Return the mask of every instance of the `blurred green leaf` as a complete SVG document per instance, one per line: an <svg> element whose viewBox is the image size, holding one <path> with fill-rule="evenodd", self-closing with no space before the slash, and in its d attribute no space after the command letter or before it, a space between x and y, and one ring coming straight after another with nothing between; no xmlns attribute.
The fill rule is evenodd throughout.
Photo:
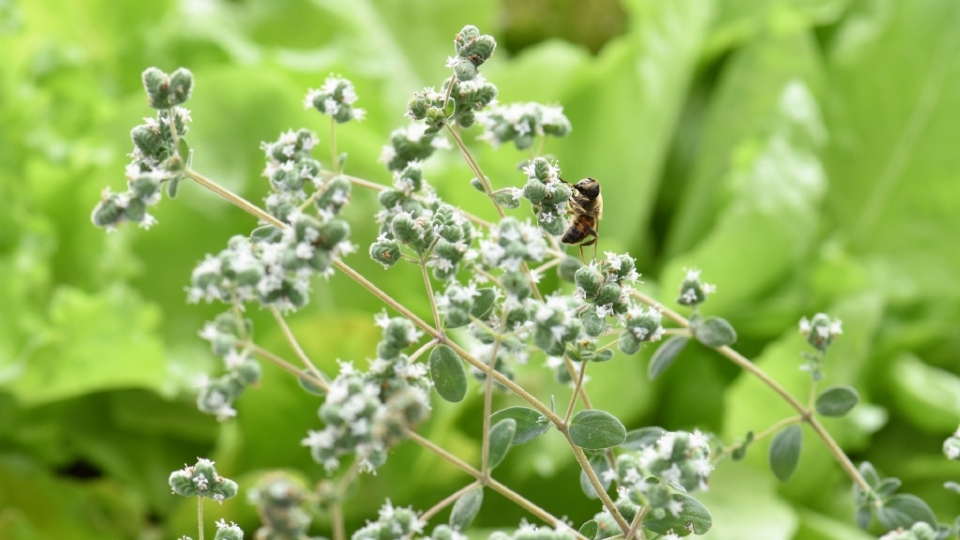
<svg viewBox="0 0 960 540"><path fill-rule="evenodd" d="M899 411L910 418L916 426L934 433L945 433L956 429L957 420L960 416L960 377L953 373L927 365L914 355L904 354L896 359L892 366L889 381Z"/></svg>
<svg viewBox="0 0 960 540"><path fill-rule="evenodd" d="M908 529L916 522L923 521L935 527L937 526L937 519L927 503L915 495L905 494L897 494L884 501L883 505L877 508L877 517L881 524L888 530L894 530L898 528Z"/></svg>
<svg viewBox="0 0 960 540"><path fill-rule="evenodd" d="M166 375L166 366L163 346L156 333L161 315L156 307L144 302L135 292L118 284L93 295L68 287L59 287L50 303L48 326L44 333L42 342L20 367L22 371L9 386L22 402L33 405L101 390L137 387L161 391Z"/></svg>
<svg viewBox="0 0 960 540"><path fill-rule="evenodd" d="M771 468L775 476L782 482L788 481L793 474L799 461L802 447L802 429L796 425L791 425L778 432L774 437L770 445L769 456Z"/></svg>
<svg viewBox="0 0 960 540"><path fill-rule="evenodd" d="M854 388L844 385L839 385L824 389L818 397L816 403L816 409L818 413L824 416L833 417L843 416L859 403L860 398L858 393Z"/></svg>
<svg viewBox="0 0 960 540"><path fill-rule="evenodd" d="M490 469L494 468L502 462L514 440L517 429L517 422L512 418L506 418L494 424L490 429L489 460L488 464Z"/></svg>
<svg viewBox="0 0 960 540"><path fill-rule="evenodd" d="M521 445L544 433L550 428L551 424L537 411L526 407L514 406L494 412L491 416L491 423L496 424L505 419L513 419L516 423L516 434L513 439L512 445Z"/></svg>
<svg viewBox="0 0 960 540"><path fill-rule="evenodd" d="M478 486L461 495L454 504L449 519L449 523L452 529L462 532L466 530L479 512L481 508L483 500L483 486Z"/></svg>
<svg viewBox="0 0 960 540"><path fill-rule="evenodd" d="M672 365L674 361L683 350L689 338L685 336L673 336L657 347L656 351L651 358L648 367L648 376L651 380L656 378Z"/></svg>
<svg viewBox="0 0 960 540"><path fill-rule="evenodd" d="M672 531L680 536L686 536L692 532L698 535L706 533L712 527L712 517L704 505L689 495L683 494L675 494L671 496L673 501L681 504L682 508L677 515L667 514L662 518L647 517L642 524L644 528L659 534L666 534Z"/></svg>

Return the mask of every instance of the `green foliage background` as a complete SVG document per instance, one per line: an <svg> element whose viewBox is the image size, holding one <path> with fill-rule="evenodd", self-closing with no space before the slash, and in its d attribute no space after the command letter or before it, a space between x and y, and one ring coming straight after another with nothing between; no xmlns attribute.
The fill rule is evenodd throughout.
<svg viewBox="0 0 960 540"><path fill-rule="evenodd" d="M575 129L570 137L548 144L569 180L591 175L602 181L606 203L600 250L628 251L637 258L645 289L670 305L684 267L697 266L718 289L704 311L728 318L739 331L741 350L802 397L809 377L800 371L798 318L825 310L844 321L845 333L828 355L826 384L852 383L866 400L849 417L826 424L856 462L867 459L929 502L944 522L960 513L960 499L942 489L942 482L960 477L960 466L941 457L940 444L960 422L960 244L960 3L950 0L697 0L531 3L490 0L256 0L216 1L0 0L0 424L0 538L168 538L191 532L193 505L168 494L167 474L202 455L246 489L267 468L293 468L311 484L325 476L298 442L317 421L316 402L279 371L267 368L262 387L241 398L238 420L221 425L194 410L194 378L219 366L195 333L218 307L186 305L184 289L194 263L253 226L253 219L191 184L155 210L160 222L150 233L130 228L109 235L91 226L88 216L105 184L122 190L130 128L148 114L138 76L144 67L190 67L196 77L191 138L196 169L257 202L267 192L259 143L289 128L310 127L326 139L326 121L300 105L303 94L333 71L354 80L369 119L340 129L337 147L349 153L349 173L386 184L390 177L376 159L412 92L442 81L454 34L466 23L504 40L483 74L500 88L499 100L562 103ZM597 407L615 413L630 429L646 425L718 431L729 442L790 413L771 393L711 352L691 346L662 380L647 382L644 369L652 349L596 366L589 389ZM707 538L868 539L854 527L850 483L809 431L797 476L778 486L766 466L766 441L753 447L744 462L721 464L704 499L716 522ZM374 357L376 300L342 275L315 285L313 302L291 321L308 352L331 372L336 360ZM575 465L555 432L511 452L496 476L542 506L580 524L600 508L580 493ZM350 531L372 517L383 500L425 509L467 482L467 478L406 443L347 507ZM429 310L413 268L382 269L363 254L375 234L373 194L357 191L347 214L362 250L347 261L421 314ZM474 391L460 408L438 404L424 433L469 461L478 462L480 399ZM449 152L428 162L428 178L448 201L489 217L490 209L467 184L471 174L457 154ZM518 151L471 143L495 187L522 184ZM478 526L514 527L524 515L504 500L489 493ZM520 377L541 398L569 396L536 364ZM241 497L207 513L237 521L252 535L256 517ZM254 310L260 342L290 354L271 321ZM561 37L588 40L597 53Z"/></svg>

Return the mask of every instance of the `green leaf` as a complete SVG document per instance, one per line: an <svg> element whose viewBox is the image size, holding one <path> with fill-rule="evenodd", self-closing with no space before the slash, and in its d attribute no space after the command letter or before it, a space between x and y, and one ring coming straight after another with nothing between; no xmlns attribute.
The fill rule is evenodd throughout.
<svg viewBox="0 0 960 540"><path fill-rule="evenodd" d="M736 342L737 336L735 330L729 322L724 319L717 317L707 317L698 325L694 331L696 339L708 347L719 347L732 344Z"/></svg>
<svg viewBox="0 0 960 540"><path fill-rule="evenodd" d="M960 415L960 377L953 373L924 363L920 358L909 354L902 354L893 363L890 383L898 410L918 426L932 432L944 432L956 430L957 419Z"/></svg>
<svg viewBox="0 0 960 540"><path fill-rule="evenodd" d="M449 519L449 524L454 530L463 531L469 526L480 510L483 502L483 488L478 486L461 495L454 504Z"/></svg>
<svg viewBox="0 0 960 540"><path fill-rule="evenodd" d="M502 462L515 438L517 430L517 423L515 419L511 418L506 418L494 424L490 429L489 450L489 459L488 464L490 469L494 468Z"/></svg>
<svg viewBox="0 0 960 540"><path fill-rule="evenodd" d="M444 399L450 402L460 402L465 397L467 390L467 373L462 361L455 351L449 347L441 344L434 348L429 357L430 374L438 394Z"/></svg>
<svg viewBox="0 0 960 540"><path fill-rule="evenodd" d="M769 454L770 466L775 476L782 482L786 482L792 475L798 463L802 446L802 429L796 425L791 425L779 432L774 438L770 446Z"/></svg>
<svg viewBox="0 0 960 540"><path fill-rule="evenodd" d="M609 488L611 481L605 478L605 472L612 470L606 458L605 454L601 454L591 457L588 461L591 468L605 490ZM581 489L588 498L598 500L599 496L596 492L585 471L581 469L579 477Z"/></svg>
<svg viewBox="0 0 960 540"><path fill-rule="evenodd" d="M476 318L483 318L489 311L495 299L495 293L494 288L482 288L477 291L479 295L473 299L473 303L470 312L471 315Z"/></svg>
<svg viewBox="0 0 960 540"><path fill-rule="evenodd" d="M598 410L581 410L571 419L569 427L569 434L574 443L582 448L591 449L601 449L615 446L623 442L626 437L626 430L622 423L614 416L606 412Z"/></svg>
<svg viewBox="0 0 960 540"><path fill-rule="evenodd" d="M902 485L902 481L895 477L889 477L883 479L875 488L876 494L882 498L891 495L899 489Z"/></svg>
<svg viewBox="0 0 960 540"><path fill-rule="evenodd" d="M143 301L137 293L119 284L97 293L90 294L64 285L55 291L49 307L49 326L45 332L36 336L38 346L23 367L19 377L9 385L23 404L34 405L109 389L140 387L160 391L167 377L166 355L163 345L156 333L161 317L159 309L154 305Z"/></svg>
<svg viewBox="0 0 960 540"><path fill-rule="evenodd" d="M650 426L629 431L626 435L624 442L620 444L620 447L632 451L637 451L647 447L654 446L656 443L667 431L660 427L654 426Z"/></svg>
<svg viewBox="0 0 960 540"><path fill-rule="evenodd" d="M699 535L706 533L712 527L712 518L705 506L691 496L684 494L675 494L670 497L674 501L681 503L682 508L676 516L668 512L663 518L657 519L650 517L644 520L643 527L658 534L665 535L671 531L680 536L686 536L692 532Z"/></svg>
<svg viewBox="0 0 960 540"><path fill-rule="evenodd" d="M515 406L495 412L491 416L491 423L495 424L505 419L513 419L516 423L516 434L513 439L512 445L518 445L523 444L544 433L549 429L550 425L549 421L542 415L538 412L530 408L519 406Z"/></svg>
<svg viewBox="0 0 960 540"><path fill-rule="evenodd" d="M936 517L927 503L915 495L907 494L899 494L888 498L876 512L878 520L888 530L893 530L899 527L908 529L916 522L923 521L936 528L937 524Z"/></svg>
<svg viewBox="0 0 960 540"><path fill-rule="evenodd" d="M599 526L596 520L591 519L587 521L580 527L578 532L589 540L591 540L595 538L599 530Z"/></svg>
<svg viewBox="0 0 960 540"><path fill-rule="evenodd" d="M685 336L678 336L672 337L659 346L650 361L648 368L648 377L652 380L656 378L664 372L674 361L683 350L690 339Z"/></svg>
<svg viewBox="0 0 960 540"><path fill-rule="evenodd" d="M859 394L854 388L844 385L839 385L826 388L817 399L816 404L816 410L820 415L828 417L838 417L843 416L859 403L860 398Z"/></svg>

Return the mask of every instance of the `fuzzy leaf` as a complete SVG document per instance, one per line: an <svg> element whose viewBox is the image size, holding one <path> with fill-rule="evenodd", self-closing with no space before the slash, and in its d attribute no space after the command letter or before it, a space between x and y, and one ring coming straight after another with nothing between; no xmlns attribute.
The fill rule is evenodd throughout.
<svg viewBox="0 0 960 540"><path fill-rule="evenodd" d="M574 443L582 448L591 449L600 449L615 446L623 442L626 437L626 430L622 423L614 416L603 411L595 410L581 410L571 420L569 428L569 434Z"/></svg>
<svg viewBox="0 0 960 540"><path fill-rule="evenodd" d="M816 404L816 410L820 415L828 417L838 417L843 416L859 403L860 397L858 393L854 388L844 385L840 385L830 387L824 390L817 399Z"/></svg>
<svg viewBox="0 0 960 540"><path fill-rule="evenodd" d="M495 412L491 416L491 423L494 425L505 419L513 419L516 423L516 433L511 444L516 445L523 444L536 437L546 432L550 428L550 423L538 412L530 408L519 406L515 406Z"/></svg>
<svg viewBox="0 0 960 540"><path fill-rule="evenodd" d="M717 317L707 317L702 322L695 330L695 336L698 341L709 347L719 347L732 344L736 342L737 336L735 330L729 322L724 319Z"/></svg>
<svg viewBox="0 0 960 540"><path fill-rule="evenodd" d="M798 463L802 446L802 429L796 425L791 425L781 431L774 437L769 450L769 457L771 468L775 476L782 482L786 482L792 475Z"/></svg>
<svg viewBox="0 0 960 540"><path fill-rule="evenodd" d="M887 499L881 507L877 509L877 517L881 524L888 530L893 530L899 527L908 529L916 522L923 521L934 527L938 526L936 517L926 502L914 495L908 494L898 494Z"/></svg>
<svg viewBox="0 0 960 540"><path fill-rule="evenodd" d="M434 348L429 357L430 374L438 394L444 399L451 402L460 402L465 397L467 389L467 373L462 361L455 351L449 347L441 344Z"/></svg>
<svg viewBox="0 0 960 540"><path fill-rule="evenodd" d="M493 424L490 430L489 455L489 468L493 469L503 460L507 453L515 438L517 430L517 421L512 418L506 418Z"/></svg>
<svg viewBox="0 0 960 540"><path fill-rule="evenodd" d="M637 451L649 446L653 446L667 432L663 428L655 426L650 426L629 431L626 435L624 442L620 444L622 448L633 451Z"/></svg>
<svg viewBox="0 0 960 540"><path fill-rule="evenodd" d="M495 293L494 288L482 288L477 291L480 294L473 300L473 304L471 308L470 313L473 317L482 318L488 313L495 299Z"/></svg>
<svg viewBox="0 0 960 540"><path fill-rule="evenodd" d="M595 538L599 530L598 522L592 519L585 522L579 529L579 533L589 539Z"/></svg>
<svg viewBox="0 0 960 540"><path fill-rule="evenodd" d="M464 531L471 523L478 513L482 505L483 499L483 488L479 486L464 493L454 504L449 519L449 524L451 528L460 531Z"/></svg>
<svg viewBox="0 0 960 540"><path fill-rule="evenodd" d="M652 380L656 378L664 372L674 361L683 350L690 338L684 336L674 336L662 343L653 355L648 366L648 377Z"/></svg>
<svg viewBox="0 0 960 540"><path fill-rule="evenodd" d="M643 527L658 534L665 535L671 531L680 536L686 536L692 532L699 535L707 532L712 527L712 517L706 508L697 500L687 494L673 494L672 499L681 503L682 508L676 517L668 512L665 517L659 519L647 518L643 523Z"/></svg>

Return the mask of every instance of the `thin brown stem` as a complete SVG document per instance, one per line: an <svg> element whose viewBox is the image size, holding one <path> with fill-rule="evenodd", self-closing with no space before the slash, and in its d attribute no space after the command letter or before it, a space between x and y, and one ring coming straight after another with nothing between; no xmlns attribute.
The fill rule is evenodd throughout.
<svg viewBox="0 0 960 540"><path fill-rule="evenodd" d="M333 540L346 540L346 534L344 518L342 506L339 502L331 503L330 514L333 537Z"/></svg>
<svg viewBox="0 0 960 540"><path fill-rule="evenodd" d="M425 524L435 515L448 506L452 504L464 494L479 486L483 486L481 482L477 480L460 489L437 503L432 507L422 513L419 517L419 521Z"/></svg>
<svg viewBox="0 0 960 540"><path fill-rule="evenodd" d="M581 390L585 375L587 364L585 361L581 363L574 390L564 418L564 425L568 425L571 417L575 408L576 403Z"/></svg>
<svg viewBox="0 0 960 540"><path fill-rule="evenodd" d="M317 377L310 373L305 373L294 365L275 354L252 343L247 341L238 341L237 344L243 347L247 347L257 355L268 360L284 370L317 386L325 391L328 390L328 384L325 379Z"/></svg>
<svg viewBox="0 0 960 540"><path fill-rule="evenodd" d="M860 473L836 442L815 417L811 410L807 408L776 381L748 359L728 346L715 347L716 351L742 369L753 375L772 390L792 407L799 414L803 421L809 424L828 447L828 449L850 478L862 489L868 493L871 489ZM632 294L638 300L659 310L668 318L683 327L689 329L689 321L677 313L661 305L651 298L634 290Z"/></svg>
<svg viewBox="0 0 960 540"><path fill-rule="evenodd" d="M283 229L287 227L287 225L267 212L231 191L191 169L184 169L183 174L190 178L205 188L215 193L236 206L250 214L278 228Z"/></svg>
<svg viewBox="0 0 960 540"><path fill-rule="evenodd" d="M284 335L294 352L307 368L317 379L324 379L323 375L305 353L291 330L287 324L283 316L276 307L271 306L270 310L281 329Z"/></svg>

